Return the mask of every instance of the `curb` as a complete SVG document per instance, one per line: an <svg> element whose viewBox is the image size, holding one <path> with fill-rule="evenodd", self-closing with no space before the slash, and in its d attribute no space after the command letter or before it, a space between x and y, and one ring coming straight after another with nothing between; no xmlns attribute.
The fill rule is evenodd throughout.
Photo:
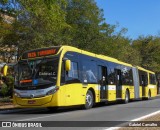
<svg viewBox="0 0 160 130"><path fill-rule="evenodd" d="M0 111L12 110L19 109L19 108L13 105L12 106L10 105L4 105L2 109L0 106Z"/></svg>

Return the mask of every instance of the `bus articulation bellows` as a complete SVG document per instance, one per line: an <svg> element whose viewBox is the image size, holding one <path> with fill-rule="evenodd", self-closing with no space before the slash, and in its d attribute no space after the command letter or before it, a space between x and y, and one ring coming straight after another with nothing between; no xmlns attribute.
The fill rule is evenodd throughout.
<svg viewBox="0 0 160 130"><path fill-rule="evenodd" d="M54 47L44 48L28 51L23 54L18 62L17 67L17 71L15 75L15 81L13 99L14 103L20 107L42 107L55 108L65 106L79 105L83 105L87 109L92 108L95 103L121 100L125 103L127 103L132 99L140 99L144 98L149 99L156 96L157 92L156 83L155 73L140 67L134 66L130 64L122 62L116 59L109 57L88 52L74 47L68 46L60 46L58 47Z"/></svg>

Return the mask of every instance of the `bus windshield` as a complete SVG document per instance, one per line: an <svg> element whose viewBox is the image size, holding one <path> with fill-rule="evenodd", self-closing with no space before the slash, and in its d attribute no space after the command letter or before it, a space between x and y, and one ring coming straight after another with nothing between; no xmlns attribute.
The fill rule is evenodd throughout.
<svg viewBox="0 0 160 130"><path fill-rule="evenodd" d="M15 85L19 87L28 85L33 86L37 85L50 84L55 85L56 83L57 78L58 62L58 58L54 58L50 59L42 58L44 59L30 60L20 61L18 64L18 71L16 75L15 81L16 81Z"/></svg>

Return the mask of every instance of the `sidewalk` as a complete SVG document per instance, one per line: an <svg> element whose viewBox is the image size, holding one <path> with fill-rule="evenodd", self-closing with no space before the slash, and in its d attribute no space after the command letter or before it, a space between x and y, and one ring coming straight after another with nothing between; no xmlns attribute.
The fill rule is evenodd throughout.
<svg viewBox="0 0 160 130"><path fill-rule="evenodd" d="M0 98L0 111L5 110L17 108L16 105L13 105L13 99L11 98L5 97L7 98Z"/></svg>
<svg viewBox="0 0 160 130"><path fill-rule="evenodd" d="M117 129L119 130L159 130L160 128L160 127L123 127L121 128ZM143 119L139 121L152 121L150 122L155 121L160 121L160 113L155 115L154 115L150 117L148 117L144 119Z"/></svg>
<svg viewBox="0 0 160 130"><path fill-rule="evenodd" d="M8 103L0 103L0 111L3 110L9 109L13 109L17 107L10 102Z"/></svg>
<svg viewBox="0 0 160 130"><path fill-rule="evenodd" d="M160 127L121 127L123 128L118 128L118 130L159 130L160 128ZM160 113L157 114L146 118L145 118L141 120L138 121L152 121L150 122L159 121L160 123ZM159 93L156 97L156 98L160 97L160 95Z"/></svg>
<svg viewBox="0 0 160 130"><path fill-rule="evenodd" d="M13 105L3 105L5 106L0 106L0 110L12 109L17 108Z"/></svg>

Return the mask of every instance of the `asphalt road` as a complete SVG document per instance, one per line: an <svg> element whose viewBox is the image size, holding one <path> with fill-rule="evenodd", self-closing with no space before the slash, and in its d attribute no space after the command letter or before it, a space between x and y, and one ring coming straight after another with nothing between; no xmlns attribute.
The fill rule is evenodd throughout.
<svg viewBox="0 0 160 130"><path fill-rule="evenodd" d="M103 105L98 105L93 108L89 110L84 110L80 108L73 108L61 109L55 112L51 112L44 108L38 109L18 109L14 110L0 111L0 121L36 121L34 122L43 121L69 121L76 123L78 123L74 121L86 121L89 123L88 121L94 121L96 122L92 122L94 126L97 122L97 121L101 121L100 123L104 123L103 121L114 121L112 122L119 121L129 121L140 117L159 110L160 108L160 97L155 98L157 99L138 101L133 101L127 104L115 104L115 103ZM65 127L61 128L57 127L55 128L59 130L64 129L72 129L69 127ZM94 127L93 130L96 129L103 129L107 127L104 127L98 128ZM77 127L79 128L71 128L74 129L85 129L83 128ZM88 128L84 127L87 129L91 129L89 126ZM64 122L62 123L66 123L68 122Z"/></svg>

